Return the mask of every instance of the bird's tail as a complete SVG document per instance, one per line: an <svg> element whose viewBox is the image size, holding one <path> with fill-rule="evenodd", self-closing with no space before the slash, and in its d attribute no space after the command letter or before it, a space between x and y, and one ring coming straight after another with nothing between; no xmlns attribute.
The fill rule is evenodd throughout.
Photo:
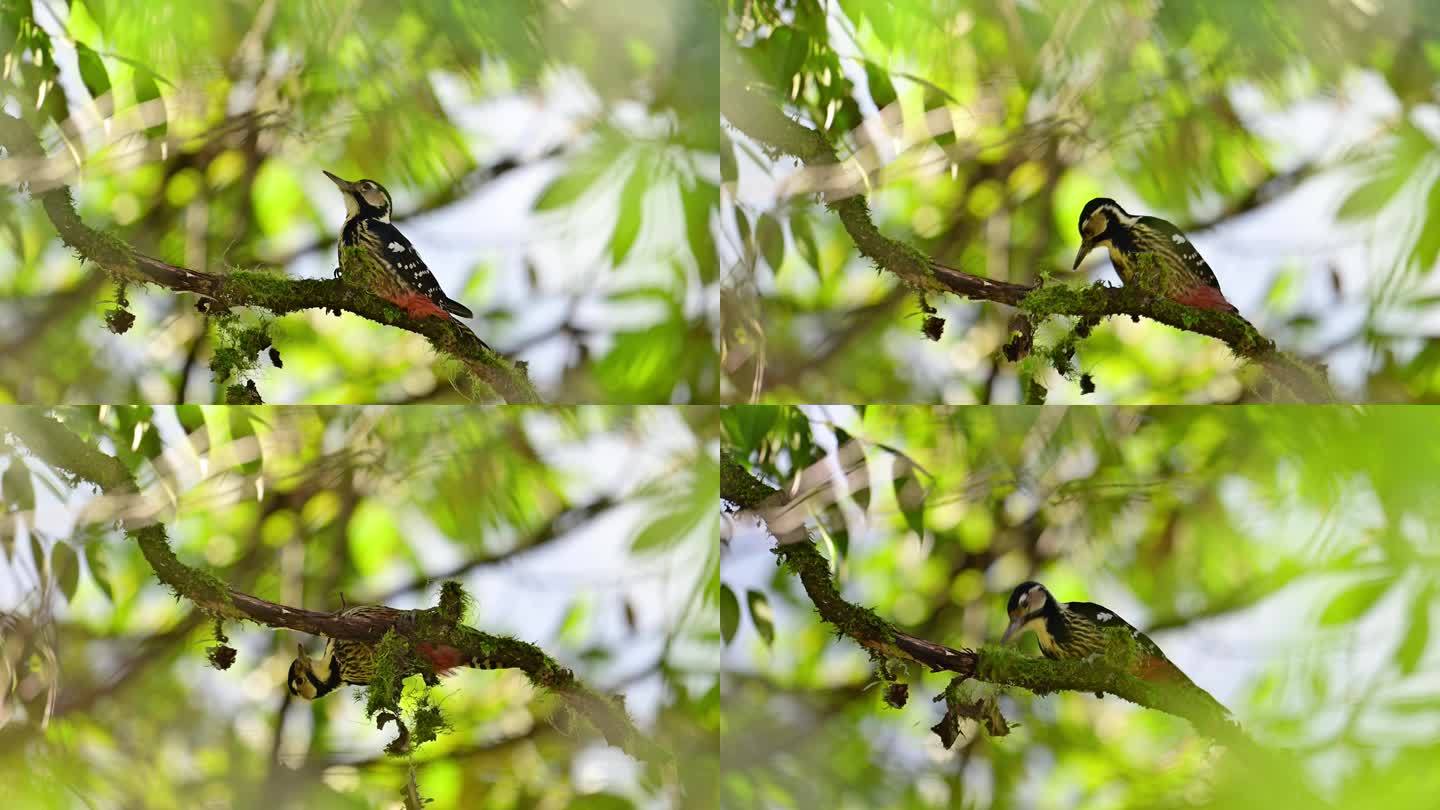
<svg viewBox="0 0 1440 810"><path fill-rule="evenodd" d="M968 653L958 650L901 632L895 631L895 645L908 656L938 672L946 670L958 672L973 671L974 663L973 653Z"/></svg>
<svg viewBox="0 0 1440 810"><path fill-rule="evenodd" d="M450 299L446 298L441 305L451 316L452 322L463 328L487 351L496 352L493 348L476 334L469 326L461 322L458 318L468 318L473 317L473 313L463 305Z"/></svg>
<svg viewBox="0 0 1440 810"><path fill-rule="evenodd" d="M459 302L444 296L439 303L444 310L455 316L468 319L474 317L473 312L467 307Z"/></svg>

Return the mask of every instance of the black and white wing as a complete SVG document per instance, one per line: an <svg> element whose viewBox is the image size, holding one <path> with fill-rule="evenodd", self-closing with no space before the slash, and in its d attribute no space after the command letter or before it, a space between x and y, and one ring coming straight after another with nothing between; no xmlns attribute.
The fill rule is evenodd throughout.
<svg viewBox="0 0 1440 810"><path fill-rule="evenodd" d="M1098 604L1087 602L1070 602L1065 605L1071 612L1091 620L1096 625L1104 629L1123 628L1131 634L1140 650L1148 656L1164 658L1163 652L1149 637L1112 611Z"/></svg>
<svg viewBox="0 0 1440 810"><path fill-rule="evenodd" d="M1167 240L1169 244L1164 245L1169 254L1177 256L1185 263L1186 268L1207 285L1219 289L1218 278L1198 251L1180 229L1168 221L1155 217L1146 216L1139 219L1139 224L1161 239ZM1157 254L1163 252L1146 246L1142 246Z"/></svg>
<svg viewBox="0 0 1440 810"><path fill-rule="evenodd" d="M365 224L379 249L404 281L433 300L439 306L452 314L464 318L472 318L474 313L462 304L446 296L431 271L419 256L411 242L392 224L378 220L370 220Z"/></svg>

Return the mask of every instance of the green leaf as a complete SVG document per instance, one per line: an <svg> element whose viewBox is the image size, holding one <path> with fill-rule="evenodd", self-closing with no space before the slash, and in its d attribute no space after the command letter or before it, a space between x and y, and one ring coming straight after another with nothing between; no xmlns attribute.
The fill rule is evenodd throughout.
<svg viewBox="0 0 1440 810"><path fill-rule="evenodd" d="M134 74L134 90L137 104L145 108L145 120L155 119L157 123L145 129L148 138L164 138L168 128L168 118L154 73L146 69L137 67Z"/></svg>
<svg viewBox="0 0 1440 810"><path fill-rule="evenodd" d="M1333 626L1351 621L1367 613L1383 596L1393 582L1389 576L1357 583L1344 590L1329 603L1320 614L1319 623L1323 626Z"/></svg>
<svg viewBox="0 0 1440 810"><path fill-rule="evenodd" d="M697 511L685 505L661 515L642 529L631 543L631 551L636 552L652 552L669 548L684 539L703 517Z"/></svg>
<svg viewBox="0 0 1440 810"><path fill-rule="evenodd" d="M864 66L867 83L871 97L878 108L883 109L892 103L897 99L897 93L889 77L888 72L873 62L866 60Z"/></svg>
<svg viewBox="0 0 1440 810"><path fill-rule="evenodd" d="M76 42L77 62L83 83L93 99L99 100L111 91L111 83L107 71L99 54L83 43Z"/></svg>
<svg viewBox="0 0 1440 810"><path fill-rule="evenodd" d="M536 211L549 211L570 206L583 196L586 192L604 173L604 164L597 160L581 160L568 171L563 173L549 184L537 199L534 207Z"/></svg>
<svg viewBox="0 0 1440 810"><path fill-rule="evenodd" d="M1425 272L1434 267L1440 255L1440 218L1431 215L1426 220L1412 253L1412 258L1416 270ZM1440 180L1438 178L1429 191L1425 210L1432 212L1440 210Z"/></svg>
<svg viewBox="0 0 1440 810"><path fill-rule="evenodd" d="M769 60L773 72L772 79L775 85L788 93L794 75L802 69L809 52L811 39L808 33L786 26L777 27L764 44L763 49L768 52Z"/></svg>
<svg viewBox="0 0 1440 810"><path fill-rule="evenodd" d="M1429 641L1429 613L1433 596L1433 589L1424 587L1418 595L1407 614L1409 621L1409 627L1396 653L1396 662L1401 673L1408 676L1416 672Z"/></svg>
<svg viewBox="0 0 1440 810"><path fill-rule="evenodd" d="M90 575L99 590L113 603L115 599L113 592L113 587L109 577L108 563L98 547L95 547L87 555Z"/></svg>
<svg viewBox="0 0 1440 810"><path fill-rule="evenodd" d="M642 159L637 161L621 192L619 204L620 208L609 244L611 264L617 267L621 265L635 243L642 226L644 196L650 180L649 161Z"/></svg>
<svg viewBox="0 0 1440 810"><path fill-rule="evenodd" d="M189 404L180 404L175 407L175 414L181 426L187 434L192 434L206 426L204 411L199 405Z"/></svg>
<svg viewBox="0 0 1440 810"><path fill-rule="evenodd" d="M568 810L633 810L634 805L628 798L607 792L599 792L579 795L567 804Z"/></svg>
<svg viewBox="0 0 1440 810"><path fill-rule="evenodd" d="M44 548L42 544L42 535L32 527L29 536L29 541L30 551L35 567L37 573L45 570L46 561Z"/></svg>
<svg viewBox="0 0 1440 810"><path fill-rule="evenodd" d="M767 645L772 644L774 637L773 612L767 598L762 592L752 589L747 591L747 603L753 625Z"/></svg>
<svg viewBox="0 0 1440 810"><path fill-rule="evenodd" d="M698 181L689 188L681 188L682 206L685 214L687 237L692 253L696 260L701 278L704 283L713 283L718 277L718 261L714 239L710 225L712 213L718 205L718 187L703 181Z"/></svg>
<svg viewBox="0 0 1440 810"><path fill-rule="evenodd" d="M35 493L30 471L24 461L19 456L12 456L9 464L0 480L0 494L3 494L7 508L12 511L30 512L35 506Z"/></svg>
<svg viewBox="0 0 1440 810"><path fill-rule="evenodd" d="M896 477L893 481L895 499L909 528L923 539L924 535L924 490L916 477L912 475L903 475Z"/></svg>
<svg viewBox="0 0 1440 810"><path fill-rule="evenodd" d="M818 247L810 221L805 212L796 210L790 218L790 228L797 249L802 259L818 272L823 272Z"/></svg>
<svg viewBox="0 0 1440 810"><path fill-rule="evenodd" d="M1337 212L1337 218L1343 221L1365 220L1372 218L1389 203L1405 184L1410 177L1396 170L1392 167L1387 167L1380 171L1370 180L1359 185L1342 202Z"/></svg>
<svg viewBox="0 0 1440 810"><path fill-rule="evenodd" d="M727 136L722 136L720 151L720 159L721 179L722 183L732 184L738 181L738 165L733 141Z"/></svg>
<svg viewBox="0 0 1440 810"><path fill-rule="evenodd" d="M735 635L738 628L739 618L739 605L738 600L733 591L726 585L722 583L720 595L720 619L722 640L724 644L729 644Z"/></svg>
<svg viewBox="0 0 1440 810"><path fill-rule="evenodd" d="M64 541L58 541L52 546L50 563L52 574L61 592L67 601L72 600L78 584L80 568L78 556L75 550Z"/></svg>
<svg viewBox="0 0 1440 810"><path fill-rule="evenodd" d="M757 448L778 420L781 407L773 405L740 405L727 408L722 412L722 424L731 448L745 455Z"/></svg>
<svg viewBox="0 0 1440 810"><path fill-rule="evenodd" d="M768 265L778 273L784 258L785 249L784 234L778 219L767 213L761 215L756 226L756 236L758 249Z"/></svg>

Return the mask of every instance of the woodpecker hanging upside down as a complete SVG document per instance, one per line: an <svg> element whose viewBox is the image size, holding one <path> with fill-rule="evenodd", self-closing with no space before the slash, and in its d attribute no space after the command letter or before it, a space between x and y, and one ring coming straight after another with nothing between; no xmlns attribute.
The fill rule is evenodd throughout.
<svg viewBox="0 0 1440 810"><path fill-rule="evenodd" d="M1130 663L1130 674L1145 680L1180 687L1219 705L1212 696L1196 685L1175 665L1171 662L1151 639L1113 612L1100 605L1088 602L1057 602L1044 586L1034 581L1026 581L1012 591L1007 607L1010 622L1002 638L1002 644L1029 631L1035 632L1043 655L1051 659L1104 659L1111 646L1112 632L1128 633L1134 641L1137 655Z"/></svg>
<svg viewBox="0 0 1440 810"><path fill-rule="evenodd" d="M1072 269L1076 269L1087 254L1097 246L1106 245L1117 274L1125 286L1138 286L1182 304L1198 308L1238 313L1237 309L1225 299L1214 273L1192 244L1176 226L1157 217L1131 215L1111 198L1095 198L1087 203L1080 214L1079 227L1082 242Z"/></svg>
<svg viewBox="0 0 1440 810"><path fill-rule="evenodd" d="M368 179L351 182L324 171L345 196L347 215L339 244L340 274L348 281L365 287L417 317L433 316L447 318L452 315L468 319L474 314L462 304L447 297L432 274L411 243L390 221L392 207L390 194L379 183Z"/></svg>
<svg viewBox="0 0 1440 810"><path fill-rule="evenodd" d="M298 655L289 668L287 686L291 694L307 700L315 700L328 694L343 685L368 685L373 678L375 670L373 643L329 638L323 655L318 661L309 657L302 645L298 645ZM421 672L428 684L435 685L437 676L449 675L454 668L465 666L482 669L501 668L505 666L483 659L468 659L462 651L447 645L436 645L422 642L415 645L415 652L430 662L435 672ZM372 616L382 620L395 622L407 617L408 612L377 605L362 605L343 611L340 616ZM412 670L404 675L417 674Z"/></svg>

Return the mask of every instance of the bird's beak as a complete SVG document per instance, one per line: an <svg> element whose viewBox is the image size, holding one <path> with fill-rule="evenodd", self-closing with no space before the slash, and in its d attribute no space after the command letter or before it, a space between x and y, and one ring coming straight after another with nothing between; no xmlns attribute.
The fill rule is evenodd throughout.
<svg viewBox="0 0 1440 810"><path fill-rule="evenodd" d="M345 180L332 173L327 170L322 170L325 175L340 189L347 192L352 189L353 183Z"/></svg>
<svg viewBox="0 0 1440 810"><path fill-rule="evenodd" d="M1096 240L1089 238L1083 240L1072 266L1072 271L1077 270L1079 265L1085 257L1096 245Z"/></svg>
<svg viewBox="0 0 1440 810"><path fill-rule="evenodd" d="M1024 623L1024 615L1013 618L1006 630L1002 636L1001 643L1004 644L1009 642L1011 638L1019 633Z"/></svg>

